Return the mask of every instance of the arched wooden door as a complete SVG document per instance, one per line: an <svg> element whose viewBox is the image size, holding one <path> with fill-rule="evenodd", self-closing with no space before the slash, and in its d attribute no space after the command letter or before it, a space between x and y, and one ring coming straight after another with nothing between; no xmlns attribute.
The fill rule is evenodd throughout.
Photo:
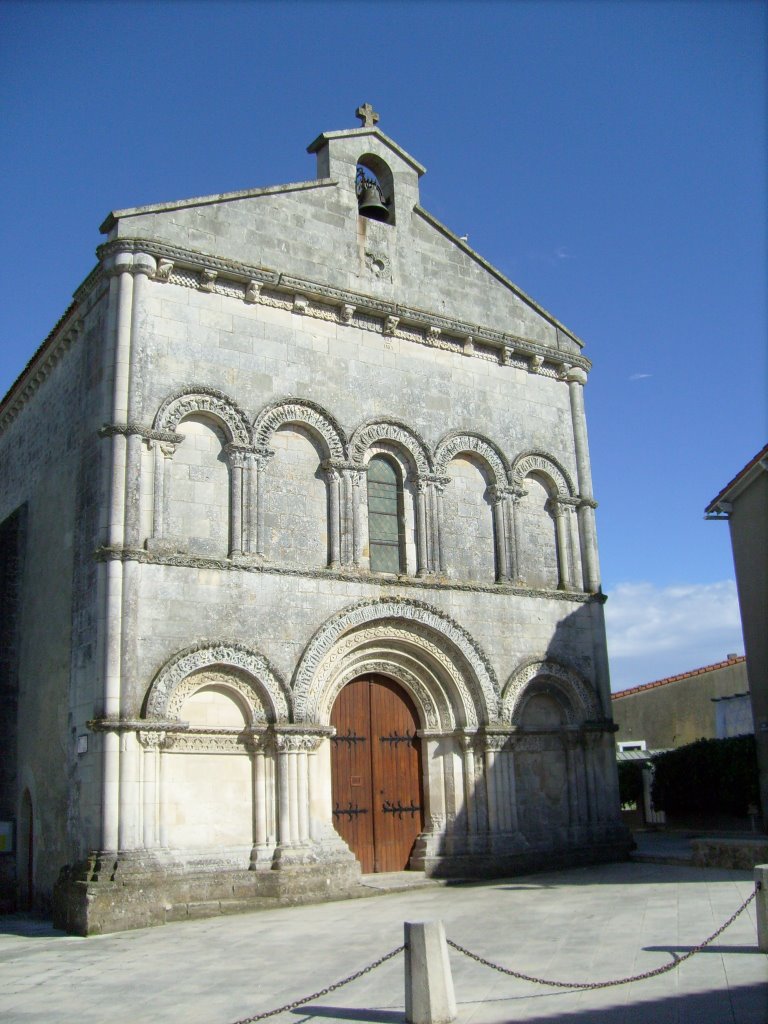
<svg viewBox="0 0 768 1024"><path fill-rule="evenodd" d="M416 733L419 723L415 707L406 693L394 682L380 676L365 676L346 684L337 698L330 719L337 732L332 740L332 773L334 825L359 860L364 873L406 870L414 841L423 828L423 810L420 743Z"/></svg>

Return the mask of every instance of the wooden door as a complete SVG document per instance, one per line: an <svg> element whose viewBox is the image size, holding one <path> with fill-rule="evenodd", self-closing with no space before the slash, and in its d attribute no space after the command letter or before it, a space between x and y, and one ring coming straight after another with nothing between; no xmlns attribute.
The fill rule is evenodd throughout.
<svg viewBox="0 0 768 1024"><path fill-rule="evenodd" d="M407 866L414 841L423 828L423 810L420 745L416 732L419 726L416 710L408 695L396 684L383 677L365 676L346 685L337 699L330 718L337 732L332 741L333 824L360 861L364 873L404 870Z"/></svg>

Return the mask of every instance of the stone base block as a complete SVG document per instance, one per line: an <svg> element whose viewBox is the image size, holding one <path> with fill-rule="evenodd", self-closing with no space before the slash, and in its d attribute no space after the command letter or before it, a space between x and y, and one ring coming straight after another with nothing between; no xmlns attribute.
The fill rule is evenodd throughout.
<svg viewBox="0 0 768 1024"><path fill-rule="evenodd" d="M84 936L158 925L168 922L252 911L286 905L324 901L356 894L360 883L360 865L351 858L282 867L278 865L271 870L233 870L229 867L190 870L187 864L168 862L160 863L143 856L94 854L88 860L62 871L54 889L53 924L69 933Z"/></svg>
<svg viewBox="0 0 768 1024"><path fill-rule="evenodd" d="M616 862L627 860L633 845L631 835L623 835L582 844L551 848L537 848L532 846L524 850L497 850L484 853L445 856L438 852L427 853L420 857L419 867L428 877L448 879L497 878L591 864Z"/></svg>

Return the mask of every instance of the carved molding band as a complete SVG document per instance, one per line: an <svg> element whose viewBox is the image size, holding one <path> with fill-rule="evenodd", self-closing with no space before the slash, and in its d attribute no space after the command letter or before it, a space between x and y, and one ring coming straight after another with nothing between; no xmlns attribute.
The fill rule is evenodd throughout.
<svg viewBox="0 0 768 1024"><path fill-rule="evenodd" d="M264 719L274 722L286 722L289 717L289 691L263 656L237 642L217 642L209 644L203 643L189 648L172 657L159 672L150 687L146 702L146 714L148 718L173 718L189 695L207 682L206 677L196 680L188 678L204 669L234 669L234 675L221 676L219 680L245 698L251 711L253 722Z"/></svg>
<svg viewBox="0 0 768 1024"><path fill-rule="evenodd" d="M228 440L237 445L246 446L250 444L250 431L247 417L225 394L217 389L199 385L191 385L177 391L167 397L155 416L154 428L159 431L178 433L178 425L185 416L201 413L211 414L221 421L228 435Z"/></svg>
<svg viewBox="0 0 768 1024"><path fill-rule="evenodd" d="M495 720L497 715L499 686L487 657L469 634L449 617L425 604L415 601L382 599L363 602L336 614L317 631L307 647L296 671L294 687L294 708L297 721L304 719L318 700L317 690L321 664L345 634L364 626L387 626L389 621L393 627L408 630L410 626L422 626L435 645L445 653L450 661L460 658L457 674L459 678L465 677L476 688L474 696L479 705L474 711L481 722ZM419 644L419 635L414 629L413 634L415 642Z"/></svg>
<svg viewBox="0 0 768 1024"><path fill-rule="evenodd" d="M418 433L399 420L387 419L363 424L354 431L349 445L350 457L355 463L362 464L368 449L377 443L390 441L409 452L417 473L423 475L432 473L432 461L427 444Z"/></svg>
<svg viewBox="0 0 768 1024"><path fill-rule="evenodd" d="M553 684L562 696L564 709L570 725L603 718L597 696L592 686L575 671L549 659L538 660L534 659L526 662L511 674L504 688L501 704L501 719L512 724L519 724L519 717L529 687L536 681Z"/></svg>
<svg viewBox="0 0 768 1024"><path fill-rule="evenodd" d="M512 476L515 482L521 486L523 481L529 474L537 472L547 477L559 496L566 497L572 497L577 493L572 480L567 472L553 457L542 451L535 451L519 455L515 460L512 467Z"/></svg>
<svg viewBox="0 0 768 1024"><path fill-rule="evenodd" d="M305 400L289 399L272 402L256 418L253 429L254 442L258 447L267 448L274 432L284 425L296 423L309 428L324 440L326 452L324 457L342 461L346 460L346 439L342 429L332 416L315 403Z"/></svg>
<svg viewBox="0 0 768 1024"><path fill-rule="evenodd" d="M460 454L467 453L478 456L485 462L493 475L493 485L502 486L507 483L509 474L509 464L502 452L489 440L478 434L454 431L447 435L438 443L435 453L435 472L439 475L446 475L447 467L451 460Z"/></svg>

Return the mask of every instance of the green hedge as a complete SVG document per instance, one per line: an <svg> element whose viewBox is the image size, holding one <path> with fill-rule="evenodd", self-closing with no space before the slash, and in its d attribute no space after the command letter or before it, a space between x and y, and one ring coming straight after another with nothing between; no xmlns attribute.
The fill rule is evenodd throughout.
<svg viewBox="0 0 768 1024"><path fill-rule="evenodd" d="M654 771L652 793L654 806L669 814L714 813L746 816L748 804L759 804L758 780L754 735L722 739L705 739L653 757Z"/></svg>
<svg viewBox="0 0 768 1024"><path fill-rule="evenodd" d="M618 761L618 773L620 800L622 806L642 803L643 790L642 763L638 761Z"/></svg>

